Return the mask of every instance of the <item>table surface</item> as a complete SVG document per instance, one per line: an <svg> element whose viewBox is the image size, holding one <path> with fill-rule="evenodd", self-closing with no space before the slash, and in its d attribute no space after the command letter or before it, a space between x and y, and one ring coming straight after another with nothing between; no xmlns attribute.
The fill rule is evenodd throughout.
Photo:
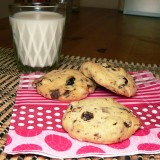
<svg viewBox="0 0 160 160"><path fill-rule="evenodd" d="M14 159L16 160L20 159L29 160L33 159L36 160L52 160L49 158L40 156L40 155L21 154L17 155L10 155L3 152L3 150L5 147L5 143L7 138L7 134L9 130L10 121L12 116L12 113L14 106L16 96L16 92L18 87L19 81L19 71L18 73L14 50L10 48L4 48L0 47L0 125L1 123L0 130L0 160L10 160ZM103 63L109 60L110 62L122 67L129 71L149 70L159 77L160 75L160 70L158 66L134 64L132 63L124 63L120 61L103 58L99 58L83 57L77 56L61 55L60 64L59 69L63 69L67 68L78 69L84 61L92 60L97 61L97 59L99 63ZM156 154L152 155L148 154L137 154L135 155L121 156L108 158L104 158L104 159L109 160L125 160L123 159L131 160L142 159L149 160L159 160L160 158L160 154ZM100 160L100 158L88 157L87 157L82 160ZM70 159L65 159L68 160L72 160ZM78 159L81 160L83 159Z"/></svg>
<svg viewBox="0 0 160 160"><path fill-rule="evenodd" d="M114 10L103 9L87 8L81 8L80 13L73 13L69 23L67 23L65 33L63 46L62 51L63 54L62 59L65 59L65 64L62 64L63 67L71 66L76 64L80 65L80 63L88 59L89 56L91 60L93 56L102 61L107 59L129 70L149 69L159 77L160 73L160 69L159 62L160 58L159 54L160 44L160 34L154 32L154 29L151 33L148 32L150 27L144 25L144 23L139 29L133 22L141 23L140 21L146 22L150 22L151 26L158 32L154 23L160 24L159 20L154 18L142 17L138 17L126 16L121 13ZM2 152L4 147L5 142L7 135L9 125L17 87L19 78L17 72L15 72L15 64L13 50L8 48L12 48L12 41L11 32L9 26L8 18L3 18L5 19L0 19L0 49L1 55L0 70L1 79L0 80L0 93L2 93L0 101L1 106L0 111L4 111L0 118L1 125L0 130L0 139L1 137L0 146L0 154L0 159L3 159L7 157L13 157ZM124 157L120 157L112 158L117 160L126 159L135 159L142 158L146 159L146 160L150 158L155 159L160 159L160 155L158 154L156 155L135 155ZM32 159L32 158L37 159L46 159L35 155L26 155L25 158ZM145 30L144 35L140 32L142 30L142 26L144 26ZM15 155L16 159L21 158L21 155ZM134 28L129 29L132 24ZM100 17L94 19L92 17ZM9 55L8 57L6 53Z"/></svg>
<svg viewBox="0 0 160 160"><path fill-rule="evenodd" d="M150 64L159 64L160 60L160 23L160 19L156 18L124 15L123 13L116 10L97 8L80 8L80 11L77 13L72 13L70 17L70 21L66 25L65 33L64 38L62 49L62 53L68 55L94 57L123 60L122 61L143 63ZM0 47L12 47L12 38L8 20L8 18L0 19Z"/></svg>

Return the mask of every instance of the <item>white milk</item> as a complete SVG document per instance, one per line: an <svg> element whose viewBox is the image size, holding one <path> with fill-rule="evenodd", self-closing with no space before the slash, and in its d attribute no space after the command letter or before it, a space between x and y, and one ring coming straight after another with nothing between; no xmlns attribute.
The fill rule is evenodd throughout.
<svg viewBox="0 0 160 160"><path fill-rule="evenodd" d="M62 37L65 20L60 14L52 12L38 12L30 11L28 12L23 12L17 13L13 16L15 17L10 17L10 22L12 27L13 35L14 40L17 48L18 56L21 61L23 65L25 65L33 67L41 67L52 66L57 59L58 54L59 50L59 47L61 44Z"/></svg>

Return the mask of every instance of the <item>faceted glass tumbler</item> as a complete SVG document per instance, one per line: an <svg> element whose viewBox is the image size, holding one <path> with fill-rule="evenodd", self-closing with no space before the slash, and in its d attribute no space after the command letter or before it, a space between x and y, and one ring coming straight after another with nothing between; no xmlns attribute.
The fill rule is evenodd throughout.
<svg viewBox="0 0 160 160"><path fill-rule="evenodd" d="M54 6L50 5L46 5L39 3L33 3L29 5L18 5L14 4L9 6L10 14L9 18L13 35L13 39L16 55L18 68L20 72L30 72L39 71L46 72L58 67L60 53L61 53L62 42L65 24L66 10L65 5L58 5Z"/></svg>

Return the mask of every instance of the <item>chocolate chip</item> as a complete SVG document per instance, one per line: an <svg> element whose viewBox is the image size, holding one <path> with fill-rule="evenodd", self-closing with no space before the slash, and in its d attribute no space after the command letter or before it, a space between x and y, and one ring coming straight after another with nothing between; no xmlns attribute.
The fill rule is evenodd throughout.
<svg viewBox="0 0 160 160"><path fill-rule="evenodd" d="M70 93L69 89L68 91L67 89L63 95L67 98L68 96L69 98Z"/></svg>
<svg viewBox="0 0 160 160"><path fill-rule="evenodd" d="M102 137L101 136L99 133L95 133L94 136L95 137L98 139Z"/></svg>
<svg viewBox="0 0 160 160"><path fill-rule="evenodd" d="M85 121L87 121L93 118L94 118L94 117L93 113L86 111L87 112L83 112L81 118Z"/></svg>
<svg viewBox="0 0 160 160"><path fill-rule="evenodd" d="M73 108L72 104L71 106L70 104L70 110L74 109Z"/></svg>
<svg viewBox="0 0 160 160"><path fill-rule="evenodd" d="M127 85L128 83L128 79L127 79L124 77L123 76L124 83L118 87L120 89Z"/></svg>
<svg viewBox="0 0 160 160"><path fill-rule="evenodd" d="M115 71L118 69L113 67L111 68L114 72Z"/></svg>
<svg viewBox="0 0 160 160"><path fill-rule="evenodd" d="M72 77L66 81L66 85L73 85L75 80L75 79L76 78Z"/></svg>
<svg viewBox="0 0 160 160"><path fill-rule="evenodd" d="M132 122L130 121L126 122L124 122L125 127L129 128L130 126L131 128Z"/></svg>
<svg viewBox="0 0 160 160"><path fill-rule="evenodd" d="M119 123L117 122L116 122L112 125L117 125Z"/></svg>
<svg viewBox="0 0 160 160"><path fill-rule="evenodd" d="M77 133L80 133L80 130L77 130Z"/></svg>
<svg viewBox="0 0 160 160"><path fill-rule="evenodd" d="M77 110L80 112L82 109L82 107L77 107Z"/></svg>
<svg viewBox="0 0 160 160"><path fill-rule="evenodd" d="M58 98L60 95L58 88L57 90L51 90L50 92L51 94L50 95L52 99L58 99Z"/></svg>
<svg viewBox="0 0 160 160"><path fill-rule="evenodd" d="M74 120L73 123L74 123L78 120Z"/></svg>

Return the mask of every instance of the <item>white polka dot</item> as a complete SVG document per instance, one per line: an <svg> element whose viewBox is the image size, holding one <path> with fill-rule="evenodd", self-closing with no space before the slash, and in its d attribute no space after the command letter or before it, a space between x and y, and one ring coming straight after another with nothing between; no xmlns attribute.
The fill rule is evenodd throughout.
<svg viewBox="0 0 160 160"><path fill-rule="evenodd" d="M61 122L61 120L59 119L55 119L56 122Z"/></svg>
<svg viewBox="0 0 160 160"><path fill-rule="evenodd" d="M26 106L21 106L21 109L26 109Z"/></svg>
<svg viewBox="0 0 160 160"><path fill-rule="evenodd" d="M12 123L15 123L15 120L13 119L12 118L10 122Z"/></svg>
<svg viewBox="0 0 160 160"><path fill-rule="evenodd" d="M149 110L147 108L143 108L143 111L146 112Z"/></svg>
<svg viewBox="0 0 160 160"><path fill-rule="evenodd" d="M160 116L156 116L157 119L160 119Z"/></svg>
<svg viewBox="0 0 160 160"><path fill-rule="evenodd" d="M18 123L18 126L24 126L24 123Z"/></svg>
<svg viewBox="0 0 160 160"><path fill-rule="evenodd" d="M156 127L160 127L160 124L155 124Z"/></svg>
<svg viewBox="0 0 160 160"><path fill-rule="evenodd" d="M42 116L44 114L42 112L38 112L37 115Z"/></svg>
<svg viewBox="0 0 160 160"><path fill-rule="evenodd" d="M35 122L33 120L29 120L28 122L29 124L33 124Z"/></svg>
<svg viewBox="0 0 160 160"><path fill-rule="evenodd" d="M154 119L149 120L152 122L156 122L156 120Z"/></svg>
<svg viewBox="0 0 160 160"><path fill-rule="evenodd" d="M16 117L16 114L14 113L13 112L12 117Z"/></svg>
<svg viewBox="0 0 160 160"><path fill-rule="evenodd" d="M46 128L49 130L53 130L53 127L49 126Z"/></svg>
<svg viewBox="0 0 160 160"><path fill-rule="evenodd" d="M21 110L20 114L26 114L26 112L22 111Z"/></svg>
<svg viewBox="0 0 160 160"><path fill-rule="evenodd" d="M38 127L43 127L43 124L37 124Z"/></svg>
<svg viewBox="0 0 160 160"><path fill-rule="evenodd" d="M51 121L47 121L46 124L52 124L52 122Z"/></svg>
<svg viewBox="0 0 160 160"><path fill-rule="evenodd" d="M134 110L138 110L138 107L133 107Z"/></svg>
<svg viewBox="0 0 160 160"><path fill-rule="evenodd" d="M29 118L34 118L34 115L28 115Z"/></svg>
<svg viewBox="0 0 160 160"><path fill-rule="evenodd" d="M53 111L49 110L46 110L46 113L51 113Z"/></svg>
<svg viewBox="0 0 160 160"><path fill-rule="evenodd" d="M46 116L47 119L52 119L52 116Z"/></svg>
<svg viewBox="0 0 160 160"><path fill-rule="evenodd" d="M157 106L158 109L160 109L160 106Z"/></svg>
<svg viewBox="0 0 160 160"><path fill-rule="evenodd" d="M146 120L146 117L139 117L143 120Z"/></svg>
<svg viewBox="0 0 160 160"><path fill-rule="evenodd" d="M138 115L142 115L142 113L141 112L137 112Z"/></svg>
<svg viewBox="0 0 160 160"><path fill-rule="evenodd" d="M57 128L62 128L62 126L60 125L56 125Z"/></svg>
<svg viewBox="0 0 160 160"><path fill-rule="evenodd" d="M154 114L157 114L157 110L152 110L153 115Z"/></svg>
<svg viewBox="0 0 160 160"><path fill-rule="evenodd" d="M63 113L67 112L65 111L67 110L63 110Z"/></svg>
<svg viewBox="0 0 160 160"><path fill-rule="evenodd" d="M147 117L151 117L153 115L147 114L146 115Z"/></svg>
<svg viewBox="0 0 160 160"><path fill-rule="evenodd" d="M13 109L13 111L17 111L17 109Z"/></svg>
<svg viewBox="0 0 160 160"><path fill-rule="evenodd" d="M57 107L54 107L54 110L59 110L61 108Z"/></svg>
<svg viewBox="0 0 160 160"><path fill-rule="evenodd" d="M150 105L147 107L152 108L153 108L153 105Z"/></svg>
<svg viewBox="0 0 160 160"><path fill-rule="evenodd" d="M13 130L14 128L14 126L10 125L9 129Z"/></svg>
<svg viewBox="0 0 160 160"><path fill-rule="evenodd" d="M40 107L36 108L39 110L43 110L43 107L38 106Z"/></svg>
<svg viewBox="0 0 160 160"><path fill-rule="evenodd" d="M53 115L57 116L60 116L60 113L57 112Z"/></svg>
<svg viewBox="0 0 160 160"><path fill-rule="evenodd" d="M36 120L40 121L43 121L43 118L39 118Z"/></svg>
<svg viewBox="0 0 160 160"><path fill-rule="evenodd" d="M145 122L145 125L150 125L150 122Z"/></svg>
<svg viewBox="0 0 160 160"><path fill-rule="evenodd" d="M25 117L19 117L19 120L25 120Z"/></svg>
<svg viewBox="0 0 160 160"><path fill-rule="evenodd" d="M32 109L29 109L29 112L34 112L36 110Z"/></svg>
<svg viewBox="0 0 160 160"><path fill-rule="evenodd" d="M27 129L33 129L35 127L33 126L28 126Z"/></svg>

